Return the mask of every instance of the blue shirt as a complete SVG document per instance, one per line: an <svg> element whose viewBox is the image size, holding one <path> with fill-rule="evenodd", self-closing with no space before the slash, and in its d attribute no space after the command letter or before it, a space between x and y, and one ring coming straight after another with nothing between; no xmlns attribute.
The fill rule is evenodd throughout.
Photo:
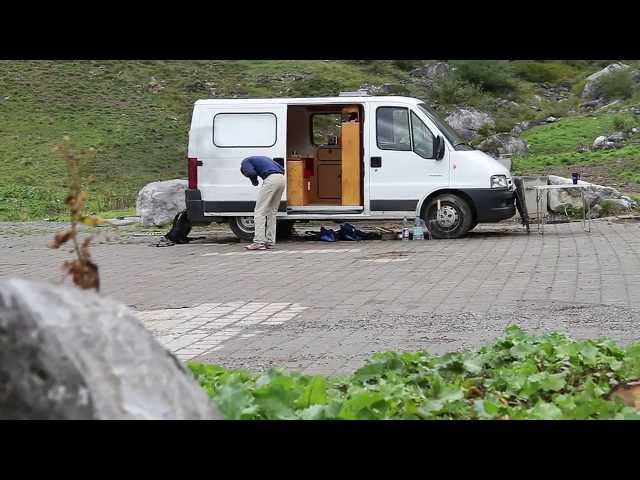
<svg viewBox="0 0 640 480"><path fill-rule="evenodd" d="M241 173L245 176L251 179L251 180L254 185L258 185L257 176L259 176L264 180L269 175L275 173L284 174L284 168L270 158L265 156L253 156L243 159L241 166Z"/></svg>

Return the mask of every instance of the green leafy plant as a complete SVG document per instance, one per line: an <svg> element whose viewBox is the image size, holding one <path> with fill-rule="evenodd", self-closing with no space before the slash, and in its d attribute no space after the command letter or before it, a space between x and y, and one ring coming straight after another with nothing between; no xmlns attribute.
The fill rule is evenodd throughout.
<svg viewBox="0 0 640 480"><path fill-rule="evenodd" d="M330 378L283 372L275 368L258 376L243 370L227 370L220 366L190 363L189 367L200 384L228 419L539 419L640 419L640 412L621 400L610 395L615 387L640 376L640 343L623 348L608 340L575 340L561 333L551 333L541 336L531 336L517 326L510 326L501 338L475 352L460 352L436 356L425 352L409 353L375 353L366 364L348 377Z"/></svg>

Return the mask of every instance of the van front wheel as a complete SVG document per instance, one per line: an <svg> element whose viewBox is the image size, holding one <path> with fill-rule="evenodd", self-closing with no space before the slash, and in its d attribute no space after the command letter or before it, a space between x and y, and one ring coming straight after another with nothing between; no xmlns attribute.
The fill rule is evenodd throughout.
<svg viewBox="0 0 640 480"><path fill-rule="evenodd" d="M229 221L230 228L237 237L242 241L250 242L253 241L255 231L254 218L253 216L246 216L244 217L232 217ZM276 226L276 238L279 240L283 240L288 238L291 236L295 222L290 220L278 220Z"/></svg>
<svg viewBox="0 0 640 480"><path fill-rule="evenodd" d="M464 199L452 194L444 194L435 197L429 201L426 207L424 215L424 219L428 229L434 238L459 238L468 232L471 228L473 224L473 216L470 207ZM438 212L438 202L440 202L440 212Z"/></svg>

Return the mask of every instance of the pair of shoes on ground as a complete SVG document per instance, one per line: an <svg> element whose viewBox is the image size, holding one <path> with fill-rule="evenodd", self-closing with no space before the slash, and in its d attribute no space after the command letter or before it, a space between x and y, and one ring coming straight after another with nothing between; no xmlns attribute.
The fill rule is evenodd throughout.
<svg viewBox="0 0 640 480"><path fill-rule="evenodd" d="M253 243L246 246L244 247L248 250L263 250L272 249L274 245L270 244L266 243L267 244L259 243Z"/></svg>

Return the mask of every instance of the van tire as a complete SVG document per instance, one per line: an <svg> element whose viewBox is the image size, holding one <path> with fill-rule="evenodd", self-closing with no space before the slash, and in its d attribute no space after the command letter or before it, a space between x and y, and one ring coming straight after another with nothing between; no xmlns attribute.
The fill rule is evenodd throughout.
<svg viewBox="0 0 640 480"><path fill-rule="evenodd" d="M251 242L254 236L254 229L252 225L250 227L250 222L254 221L252 216L247 216L245 217L233 217L229 219L229 224L230 228L235 235L240 241Z"/></svg>
<svg viewBox="0 0 640 480"><path fill-rule="evenodd" d="M442 194L431 199L425 208L423 217L432 237L440 239L445 238L458 238L464 235L472 228L474 221L471 209L466 201L458 196L453 194ZM437 221L437 206L439 200L446 215L442 222Z"/></svg>
<svg viewBox="0 0 640 480"><path fill-rule="evenodd" d="M229 221L229 225L233 233L242 241L250 242L253 241L254 236L253 217L248 215L247 217L232 217ZM279 240L286 239L291 236L295 222L290 220L278 220L276 227L276 238Z"/></svg>

